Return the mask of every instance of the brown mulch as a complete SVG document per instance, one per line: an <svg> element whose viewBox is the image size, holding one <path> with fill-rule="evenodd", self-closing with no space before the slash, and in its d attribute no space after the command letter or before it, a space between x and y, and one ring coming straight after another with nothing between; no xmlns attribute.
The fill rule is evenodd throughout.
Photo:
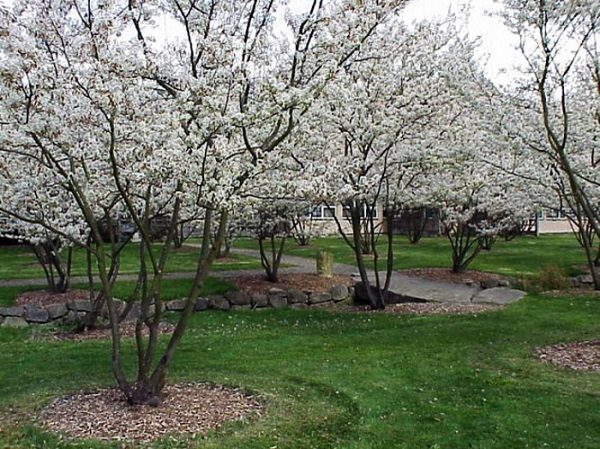
<svg viewBox="0 0 600 449"><path fill-rule="evenodd" d="M600 371L600 340L588 341L559 344L537 349L536 356L541 360L555 365L564 368L580 371Z"/></svg>
<svg viewBox="0 0 600 449"><path fill-rule="evenodd" d="M461 304L437 303L404 303L400 304L389 304L383 311L370 309L369 306L352 306L340 304L334 304L329 306L337 311L356 312L383 313L403 315L444 315L442 314L454 315L473 314L485 312L501 310L502 306L482 304L471 304L467 303Z"/></svg>
<svg viewBox="0 0 600 449"><path fill-rule="evenodd" d="M226 421L238 421L248 419L251 414L260 415L264 408L256 398L239 390L204 384L179 384L166 386L164 392L164 400L158 407L144 406L128 406L119 390L113 388L80 393L56 399L42 411L39 417L40 424L48 429L65 435L70 438L146 442L170 435L186 434L190 436L202 435L220 427Z"/></svg>
<svg viewBox="0 0 600 449"><path fill-rule="evenodd" d="M463 273L454 273L452 270L444 268L421 268L417 269L411 269L399 270L398 272L405 275L413 277L418 277L438 281L460 284L464 284L468 281L478 284L484 281L505 279L500 275L493 273L474 271L469 270Z"/></svg>
<svg viewBox="0 0 600 449"><path fill-rule="evenodd" d="M326 292L333 286L343 284L349 286L354 284L350 276L335 275L330 278L321 277L315 274L303 273L280 274L278 283L272 283L266 280L265 275L241 275L236 277L233 281L238 289L250 293L266 293L273 288L277 288L285 290L292 289L297 289L302 291L319 292Z"/></svg>
<svg viewBox="0 0 600 449"><path fill-rule="evenodd" d="M89 291L72 289L65 293L56 293L45 290L28 291L21 294L16 298L16 306L35 305L42 306L42 307L53 304L63 304L70 301L81 300L89 300Z"/></svg>
<svg viewBox="0 0 600 449"><path fill-rule="evenodd" d="M66 341L82 341L108 339L111 338L111 328L107 325L93 328L81 332L59 331L52 333L50 338L53 340ZM120 323L120 332L121 338L131 338L135 336L135 322ZM173 324L166 322L161 322L159 325L159 334L170 334L174 331L175 327ZM143 335L147 337L149 333L148 328L144 325Z"/></svg>

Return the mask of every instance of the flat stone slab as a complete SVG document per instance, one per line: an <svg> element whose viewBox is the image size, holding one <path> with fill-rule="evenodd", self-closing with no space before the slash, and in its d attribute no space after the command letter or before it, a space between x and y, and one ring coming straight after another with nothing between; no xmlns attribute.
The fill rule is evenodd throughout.
<svg viewBox="0 0 600 449"><path fill-rule="evenodd" d="M525 292L519 290L502 287L498 287L494 288L486 289L477 293L472 300L473 303L484 304L507 305L521 300L526 294Z"/></svg>
<svg viewBox="0 0 600 449"><path fill-rule="evenodd" d="M455 284L407 276L395 272L392 276L389 290L394 293L401 296L415 299L421 301L447 303L470 303L472 298L481 290L478 287L461 284Z"/></svg>

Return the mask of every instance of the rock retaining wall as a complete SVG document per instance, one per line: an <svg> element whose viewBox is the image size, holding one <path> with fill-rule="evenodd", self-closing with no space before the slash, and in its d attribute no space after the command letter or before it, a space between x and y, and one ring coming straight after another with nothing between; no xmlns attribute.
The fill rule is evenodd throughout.
<svg viewBox="0 0 600 449"><path fill-rule="evenodd" d="M221 295L211 295L207 297L199 297L194 304L194 312L201 312L209 309L226 311L233 310L276 308L304 308L309 306L331 302L339 302L352 299L354 295L354 288L343 285L336 285L327 292L310 292L293 289L285 290L277 288L271 288L267 294L253 293L249 294L242 291L234 291ZM7 307L0 307L0 325L7 327L22 327L34 324L43 324L61 320L65 322L75 322L93 309L89 301L71 301L63 304L54 304L43 307L36 305L31 305ZM181 312L185 307L186 299L167 301L165 307L166 311ZM135 320L139 315L139 305L135 304L127 315L127 320ZM116 309L120 312L124 310L126 305L124 301L115 299ZM102 314L106 317L106 311Z"/></svg>

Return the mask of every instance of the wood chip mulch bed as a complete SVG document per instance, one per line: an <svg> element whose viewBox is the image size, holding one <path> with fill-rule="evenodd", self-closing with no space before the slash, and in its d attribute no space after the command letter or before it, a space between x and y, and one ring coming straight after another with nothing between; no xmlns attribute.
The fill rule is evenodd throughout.
<svg viewBox="0 0 600 449"><path fill-rule="evenodd" d="M398 272L407 276L424 278L427 279L452 283L457 284L464 284L468 282L479 284L483 281L498 280L506 279L499 275L494 273L490 273L470 270L463 273L455 273L448 269L444 268L420 268L418 269L411 269L399 270Z"/></svg>
<svg viewBox="0 0 600 449"><path fill-rule="evenodd" d="M303 273L280 274L278 283L272 283L266 280L265 275L241 275L236 277L233 281L238 289L251 293L268 293L270 289L277 288L285 290L296 289L303 291L318 292L327 292L332 287L336 285L345 285L350 286L355 283L350 276L336 275L330 278L321 277L315 274Z"/></svg>
<svg viewBox="0 0 600 449"><path fill-rule="evenodd" d="M555 365L564 368L580 371L596 371L600 372L600 340L566 343L559 344L537 349L536 356L541 360Z"/></svg>
<svg viewBox="0 0 600 449"><path fill-rule="evenodd" d="M35 305L43 307L48 305L57 304L63 304L70 301L83 300L89 300L89 291L85 290L78 290L74 289L64 293L55 293L45 290L40 290L28 291L21 294L16 298L16 306Z"/></svg>
<svg viewBox="0 0 600 449"><path fill-rule="evenodd" d="M126 403L121 392L116 389L105 389L81 393L56 399L41 412L38 420L41 425L51 431L76 439L87 439L147 442L170 435L181 435L192 436L203 435L214 429L218 429L224 422L244 420L262 413L264 407L256 397L235 389L205 384L179 384L164 387L165 399L158 407L144 406L129 407Z"/></svg>
<svg viewBox="0 0 600 449"><path fill-rule="evenodd" d="M109 339L111 338L111 329L107 326L93 328L82 332L62 331L53 332L50 337L52 340L65 341L83 341ZM131 338L135 337L135 322L120 323L120 332L121 338ZM166 322L161 322L159 325L159 334L170 334L174 331L175 327L173 324ZM149 333L147 327L144 326L143 335L147 337Z"/></svg>

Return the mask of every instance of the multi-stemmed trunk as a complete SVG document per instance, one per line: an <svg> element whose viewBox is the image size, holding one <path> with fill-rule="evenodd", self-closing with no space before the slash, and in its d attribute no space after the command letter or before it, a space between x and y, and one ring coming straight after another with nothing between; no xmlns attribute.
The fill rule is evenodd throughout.
<svg viewBox="0 0 600 449"><path fill-rule="evenodd" d="M445 234L450 242L452 253L452 271L455 273L461 273L465 271L470 264L478 255L482 249L481 238L477 236L471 225L467 223L459 223L445 227Z"/></svg>
<svg viewBox="0 0 600 449"><path fill-rule="evenodd" d="M407 235L410 243L414 245L418 244L423 236L427 223L427 209L424 207L413 209L406 209L401 212L401 218L405 218Z"/></svg>
<svg viewBox="0 0 600 449"><path fill-rule="evenodd" d="M348 246L353 250L363 289L370 308L380 310L385 308L392 275L394 254L393 247L393 211L386 209L385 218L385 228L386 246L385 269L383 279L380 268L381 258L377 244L382 233L381 225L376 221L376 204L367 204L363 202L354 202L346 206L349 220L352 228L352 236L348 236L344 230L339 218L334 215L338 229ZM369 247L369 253L373 255L373 264L372 277L370 273L371 269L367 266L364 249L366 243Z"/></svg>
<svg viewBox="0 0 600 449"><path fill-rule="evenodd" d="M274 283L279 282L279 270L285 245L286 238L284 235L278 238L274 232L267 236L266 234L261 233L258 238L259 248L261 259L261 265L265 270L268 281ZM266 248L265 241L269 241L268 249Z"/></svg>
<svg viewBox="0 0 600 449"><path fill-rule="evenodd" d="M176 227L179 210L179 202L175 206L165 241L161 245L157 256L154 252L149 239L142 237L139 250L140 270L135 290L140 310L135 325L135 336L137 359L137 374L134 381L128 380L122 367L119 324L120 320L112 293L112 285L108 276L109 270L104 254L100 254L97 260L99 276L111 326L113 371L118 385L130 405L143 404L158 405L162 401L161 392L165 384L166 373L171 363L176 348L182 337L211 264L215 258L221 243L227 219L227 213L221 213L218 236L211 245L210 231L212 226L214 212L210 209L206 214L202 244L192 285L187 297L185 305L165 350L159 355L158 341L163 310L163 304L161 296L161 287L168 257ZM142 235L148 235L149 216L146 212L138 222Z"/></svg>
<svg viewBox="0 0 600 449"><path fill-rule="evenodd" d="M48 289L53 292L60 293L65 293L69 288L72 263L72 255L73 249L70 245L66 250L66 261L61 258L60 243L57 239L51 239L38 243L32 244L31 248L42 268L44 272L47 283Z"/></svg>
<svg viewBox="0 0 600 449"><path fill-rule="evenodd" d="M311 229L313 225L312 220L312 216L309 215L308 217L302 215L298 215L291 220L291 235L293 239L294 239L298 246L309 246L311 237Z"/></svg>

